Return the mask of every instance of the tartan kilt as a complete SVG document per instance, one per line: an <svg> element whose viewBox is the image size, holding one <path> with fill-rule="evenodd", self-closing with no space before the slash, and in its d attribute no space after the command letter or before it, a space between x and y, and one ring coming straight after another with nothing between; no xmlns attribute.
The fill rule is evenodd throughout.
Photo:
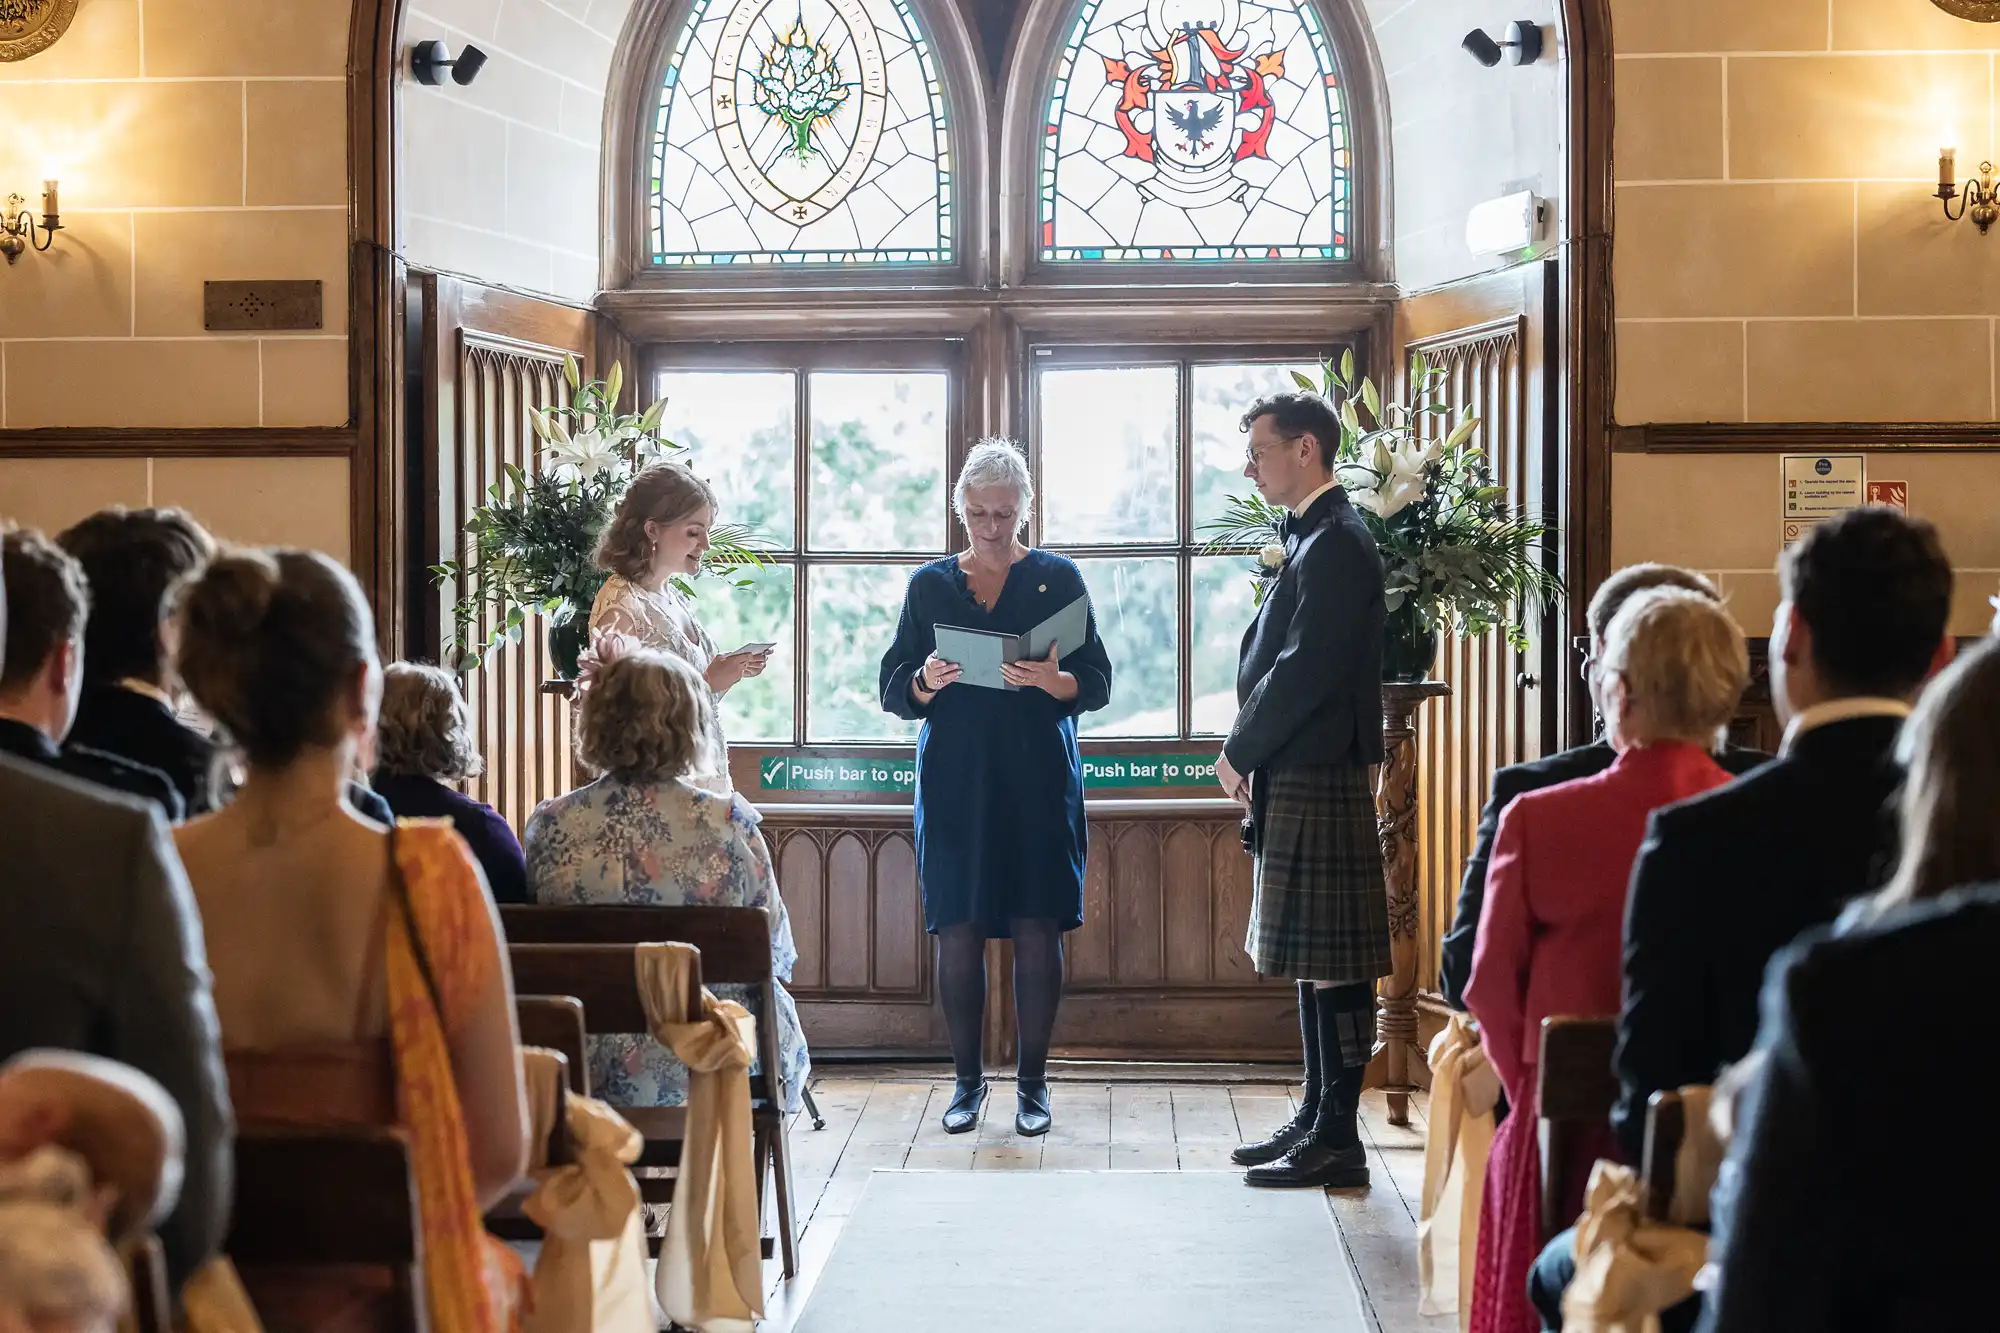
<svg viewBox="0 0 2000 1333"><path fill-rule="evenodd" d="M1385 876L1374 802L1364 765L1284 767L1259 776L1259 832L1253 900L1245 947L1258 973L1325 982L1367 982L1392 973Z"/></svg>

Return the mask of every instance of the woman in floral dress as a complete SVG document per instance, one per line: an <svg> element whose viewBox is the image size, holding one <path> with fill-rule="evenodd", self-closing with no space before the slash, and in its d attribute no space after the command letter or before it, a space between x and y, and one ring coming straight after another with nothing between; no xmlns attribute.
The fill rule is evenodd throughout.
<svg viewBox="0 0 2000 1333"><path fill-rule="evenodd" d="M693 773L704 724L712 720L712 704L694 667L681 658L641 648L598 666L579 709L578 755L603 775L588 785L539 805L527 824L525 844L530 895L540 905L760 906L770 919L778 1014L762 1014L755 987L724 985L708 987L718 998L740 1002L762 1023L777 1023L783 1108L798 1110L811 1066L795 1006L784 986L798 956L757 813L740 795L715 792L696 783ZM686 1102L687 1068L664 1047L640 1034L590 1036L588 1054L593 1092L615 1105L668 1106Z"/></svg>
<svg viewBox="0 0 2000 1333"><path fill-rule="evenodd" d="M751 645L720 655L696 617L690 601L672 580L698 574L717 509L714 492L682 464L669 462L646 467L633 479L604 533L595 556L596 564L612 574L595 598L588 623L593 642L612 634L689 663L705 685L696 757L687 778L697 786L726 795L732 788L717 701L740 680L762 674L770 660L770 645ZM596 670L595 650L586 663L586 672Z"/></svg>

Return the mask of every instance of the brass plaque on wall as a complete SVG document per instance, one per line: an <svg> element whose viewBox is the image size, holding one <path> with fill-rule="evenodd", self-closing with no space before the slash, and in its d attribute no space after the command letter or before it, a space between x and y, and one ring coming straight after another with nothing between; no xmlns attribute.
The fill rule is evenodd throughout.
<svg viewBox="0 0 2000 1333"><path fill-rule="evenodd" d="M0 61L22 61L47 48L63 35L75 16L79 0L0 0Z"/></svg>
<svg viewBox="0 0 2000 1333"><path fill-rule="evenodd" d="M211 281L204 283L204 328L210 331L283 331L316 330L323 327L323 283L318 280L263 280L255 281Z"/></svg>

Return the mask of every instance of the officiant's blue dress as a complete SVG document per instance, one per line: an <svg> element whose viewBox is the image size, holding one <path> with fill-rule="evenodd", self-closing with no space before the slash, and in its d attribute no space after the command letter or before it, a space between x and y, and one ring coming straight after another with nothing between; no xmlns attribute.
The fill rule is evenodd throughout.
<svg viewBox="0 0 2000 1333"><path fill-rule="evenodd" d="M1064 557L1033 549L1013 566L991 612L978 605L955 555L919 568L908 584L895 641L883 659L880 681L884 710L923 723L918 739L915 808L916 849L928 930L979 922L989 938L1010 937L1013 918L1055 919L1064 931L1080 927L1087 838L1076 717L1107 705L1113 671L1092 612L1084 648L1060 663L1078 682L1077 698L1062 703L1038 688L1012 692L963 684L949 685L923 707L910 696L911 680L934 650L936 625L956 626L1011 634L1028 632L1087 592L1079 568Z"/></svg>

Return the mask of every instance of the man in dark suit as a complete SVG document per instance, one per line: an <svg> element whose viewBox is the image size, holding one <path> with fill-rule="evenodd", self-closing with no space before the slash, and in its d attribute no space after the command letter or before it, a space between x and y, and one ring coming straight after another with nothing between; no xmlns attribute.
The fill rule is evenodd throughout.
<svg viewBox="0 0 2000 1333"><path fill-rule="evenodd" d="M1756 1033L1758 989L1772 955L1806 929L1832 921L1847 901L1877 886L1894 865L1896 837L1890 801L1903 776L1893 753L1900 727L1924 681L1950 658L1954 642L1946 635L1954 575L1933 526L1895 510L1868 506L1820 523L1780 558L1781 593L1770 645L1771 695L1787 731L1777 759L1728 785L1653 813L1633 871L1624 927L1624 983L1614 1067L1621 1088L1611 1119L1628 1162L1640 1161L1648 1101L1654 1091L1712 1082L1721 1068L1748 1053ZM1546 1249L1531 1278L1531 1293L1549 1321L1574 1263L1563 1233Z"/></svg>
<svg viewBox="0 0 2000 1333"><path fill-rule="evenodd" d="M1452 1008L1464 1011L1464 988L1468 982L1484 898L1487 868L1501 816L1509 804L1521 794L1604 772L1615 761L1616 753L1602 736L1591 743L1495 771L1477 829L1474 848L1466 860L1455 918L1443 941L1440 972L1442 996ZM1719 602L1721 597L1710 580L1691 570L1659 563L1645 563L1618 569L1600 586L1587 611L1590 652L1583 665L1586 677L1601 651L1605 631L1618 610L1634 594L1654 587L1675 587L1697 592ZM1728 745L1715 757L1720 767L1739 775L1770 758L1763 751Z"/></svg>
<svg viewBox="0 0 2000 1333"><path fill-rule="evenodd" d="M1356 1119L1362 1080L1375 1041L1374 981L1391 971L1386 893L1368 766L1383 759L1380 700L1385 608L1382 565L1374 540L1332 474L1340 424L1328 402L1312 394L1288 393L1261 400L1242 419L1250 438L1245 472L1266 501L1285 508L1284 561L1242 643L1237 690L1240 710L1216 767L1222 787L1247 808L1257 873L1246 948L1258 972L1296 980L1305 1053L1306 1097L1299 1115L1269 1140L1240 1146L1233 1155L1252 1185L1358 1187L1369 1180Z"/></svg>
<svg viewBox="0 0 2000 1333"><path fill-rule="evenodd" d="M86 781L153 801L171 823L179 821L184 811L180 796L164 774L113 755L81 746L65 751L57 748L73 723L82 673L84 624L89 604L83 572L73 559L35 532L0 533L0 565L11 603L4 670L0 670L0 751Z"/></svg>
<svg viewBox="0 0 2000 1333"><path fill-rule="evenodd" d="M56 541L84 567L92 604L85 632L85 672L82 696L69 743L112 753L167 774L192 817L220 805L216 785L217 748L206 736L177 719L170 687L168 634L172 595L181 582L201 569L214 552L213 538L190 516L178 509L127 509L116 507L91 515L60 534Z"/></svg>
<svg viewBox="0 0 2000 1333"><path fill-rule="evenodd" d="M0 873L0 1059L37 1046L82 1051L122 1061L154 1077L175 1097L185 1121L184 1181L179 1202L160 1230L171 1281L177 1288L222 1242L230 1200L233 1130L198 912L165 824L152 806L0 755L0 848L5 848L5 873ZM0 646L6 643L7 593L0 581Z"/></svg>
<svg viewBox="0 0 2000 1333"><path fill-rule="evenodd" d="M1769 966L1756 1045L1762 1060L1738 1101L1730 1147L1713 1194L1710 1256L1716 1281L1705 1297L1704 1333L1920 1333L1994 1327L1991 1284L1992 1201L2000 1191L2000 1161L1978 1113L1942 1126L1912 1124L1920 1109L1952 1100L1947 1080L1990 1042L1991 964L2000 951L2000 885L1990 884L1903 906L1835 935L1816 930L1782 951ZM1857 1053L1866 1052L1866 1075L1857 1077Z"/></svg>

